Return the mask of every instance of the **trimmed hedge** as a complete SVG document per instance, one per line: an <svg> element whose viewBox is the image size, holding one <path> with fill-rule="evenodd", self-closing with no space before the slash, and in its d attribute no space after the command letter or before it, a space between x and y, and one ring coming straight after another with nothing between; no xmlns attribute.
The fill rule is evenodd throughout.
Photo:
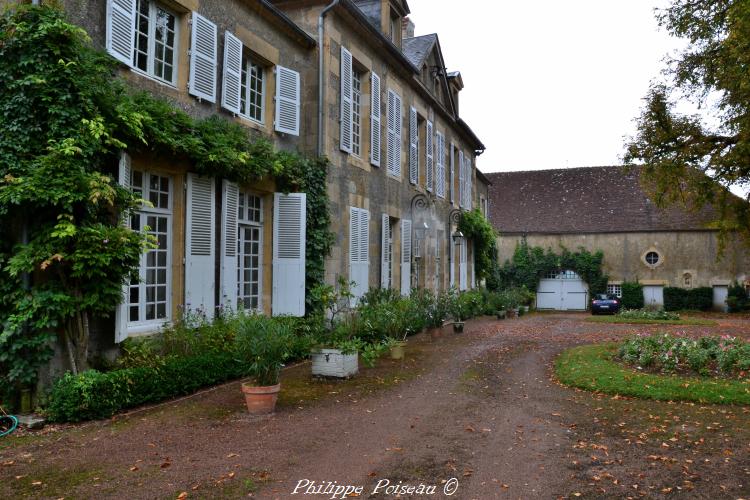
<svg viewBox="0 0 750 500"><path fill-rule="evenodd" d="M118 370L105 373L92 369L75 376L68 372L54 384L50 397L50 404L47 409L48 419L54 422L73 422L110 417L121 410L192 393L201 388L233 379L241 378L247 374L247 366L228 353L209 353L201 355L182 358L174 357L155 367L137 367Z"/></svg>
<svg viewBox="0 0 750 500"><path fill-rule="evenodd" d="M643 286L636 282L624 282L621 286L622 294L621 301L624 309L641 309L644 307Z"/></svg>
<svg viewBox="0 0 750 500"><path fill-rule="evenodd" d="M702 287L691 289L686 289L675 287L664 287L664 309L667 311L691 310L710 311L713 307L713 291L711 287Z"/></svg>

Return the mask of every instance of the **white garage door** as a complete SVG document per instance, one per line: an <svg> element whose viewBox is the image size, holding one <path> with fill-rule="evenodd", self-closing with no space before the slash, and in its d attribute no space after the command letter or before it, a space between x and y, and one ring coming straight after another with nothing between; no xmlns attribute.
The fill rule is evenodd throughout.
<svg viewBox="0 0 750 500"><path fill-rule="evenodd" d="M713 286L713 300L714 310L725 312L728 310L727 306L728 290L728 286Z"/></svg>
<svg viewBox="0 0 750 500"><path fill-rule="evenodd" d="M574 271L564 271L562 272L548 274L545 279L540 280L537 290L537 309L560 310L586 310L588 301L588 286Z"/></svg>
<svg viewBox="0 0 750 500"><path fill-rule="evenodd" d="M659 308L663 307L664 303L663 292L663 286L657 285L643 285L644 305L646 307L655 308Z"/></svg>

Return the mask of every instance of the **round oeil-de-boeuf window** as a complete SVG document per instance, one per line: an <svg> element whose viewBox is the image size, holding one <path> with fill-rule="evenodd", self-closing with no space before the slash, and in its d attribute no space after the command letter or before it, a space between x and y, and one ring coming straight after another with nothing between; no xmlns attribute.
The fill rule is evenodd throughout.
<svg viewBox="0 0 750 500"><path fill-rule="evenodd" d="M646 254L645 258L646 262L650 265L655 265L659 263L660 259L660 257L658 253L654 251L651 251Z"/></svg>

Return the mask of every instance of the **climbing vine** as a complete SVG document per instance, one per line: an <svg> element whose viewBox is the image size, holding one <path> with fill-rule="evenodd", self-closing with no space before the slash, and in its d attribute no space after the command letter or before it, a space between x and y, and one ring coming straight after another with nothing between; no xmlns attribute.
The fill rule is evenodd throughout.
<svg viewBox="0 0 750 500"><path fill-rule="evenodd" d="M497 266L496 232L490 223L484 216L478 208L471 211L462 213L459 223L458 228L466 237L472 240L474 254L475 276L480 280L488 277Z"/></svg>
<svg viewBox="0 0 750 500"><path fill-rule="evenodd" d="M147 237L124 228L120 222L142 202L116 183L117 158L121 150L165 155L190 161L197 172L245 183L269 176L276 178L279 190L308 192L307 288L322 280L324 260L331 247L330 218L325 184L328 162L324 159L308 159L294 153L276 151L267 140L252 140L243 127L217 116L197 120L172 104L142 92L133 92L116 74L116 64L110 56L93 48L85 31L65 21L63 14L56 7L23 5L7 10L0 17L0 146L0 388L16 388L33 384L39 367L52 356L51 341L61 335L74 368L85 368L90 318L110 315L121 299L121 287L136 270L143 250L152 244Z"/></svg>
<svg viewBox="0 0 750 500"><path fill-rule="evenodd" d="M488 279L488 288L499 289L517 286L524 286L530 290L536 290L540 279L544 277L547 273L568 270L574 271L587 283L592 294L605 292L608 278L603 272L602 266L604 255L601 250L593 253L581 247L574 252L562 247L561 254L556 254L550 249L529 246L525 238L516 247L512 259L497 268L491 279Z"/></svg>

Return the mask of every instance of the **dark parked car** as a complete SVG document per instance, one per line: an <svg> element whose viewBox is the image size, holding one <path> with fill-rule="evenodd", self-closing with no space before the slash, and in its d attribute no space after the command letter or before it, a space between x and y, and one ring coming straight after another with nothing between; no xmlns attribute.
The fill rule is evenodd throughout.
<svg viewBox="0 0 750 500"><path fill-rule="evenodd" d="M605 294L597 294L592 298L591 307L592 314L606 313L615 314L619 312L621 305L621 303L617 296Z"/></svg>

